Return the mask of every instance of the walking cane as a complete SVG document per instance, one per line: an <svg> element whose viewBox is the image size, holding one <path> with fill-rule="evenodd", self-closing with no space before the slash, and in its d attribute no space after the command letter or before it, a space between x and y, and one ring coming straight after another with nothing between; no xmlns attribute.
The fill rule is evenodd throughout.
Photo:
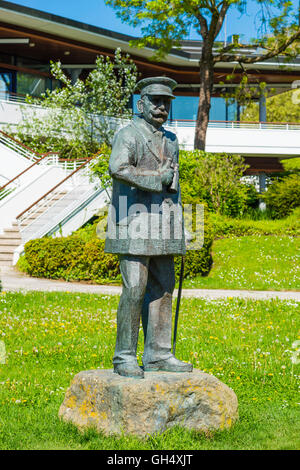
<svg viewBox="0 0 300 470"><path fill-rule="evenodd" d="M177 299L175 318L174 330L173 339L173 355L175 355L178 324L179 311L181 298L183 278L184 272L185 257L183 255L181 258L181 264L179 284ZM168 189L169 192L173 193L177 193L179 184L179 167L178 163L174 163L172 159L168 158L170 167L174 169L174 174L172 182Z"/></svg>
<svg viewBox="0 0 300 470"><path fill-rule="evenodd" d="M176 342L178 325L179 311L181 298L183 279L184 272L185 256L181 256L181 267L180 272L179 285L177 299L174 328L173 341L173 354L175 357Z"/></svg>

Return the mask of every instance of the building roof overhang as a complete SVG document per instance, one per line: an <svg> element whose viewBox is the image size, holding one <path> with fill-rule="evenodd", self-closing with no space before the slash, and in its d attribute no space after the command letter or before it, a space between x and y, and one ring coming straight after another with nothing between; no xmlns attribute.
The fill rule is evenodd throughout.
<svg viewBox="0 0 300 470"><path fill-rule="evenodd" d="M144 77L156 74L168 74L182 85L182 93L186 92L186 84L193 90L192 84L199 83L199 63L202 45L201 41L182 41L182 49L174 49L160 62L153 62L149 60L153 54L153 49L147 47L139 49L128 44L134 37L48 13L9 2L0 0L0 37L29 37L36 46L31 48L30 53L32 58L46 59L47 53L54 60L60 60L65 68L77 68L88 69L94 66L96 56L102 53L112 55L118 46L125 52L129 52ZM236 76L232 83L239 83L243 69L247 69L254 82L263 80L272 85L276 84L285 86L300 78L300 57L287 64L282 56L265 62L259 62L252 65L243 64L243 68L238 63L226 62L216 64L215 71L215 83L223 81L228 73L234 69ZM29 54L30 44L18 44L18 51L25 51ZM245 53L251 56L259 52L251 46ZM7 50L16 50L16 46L8 45Z"/></svg>

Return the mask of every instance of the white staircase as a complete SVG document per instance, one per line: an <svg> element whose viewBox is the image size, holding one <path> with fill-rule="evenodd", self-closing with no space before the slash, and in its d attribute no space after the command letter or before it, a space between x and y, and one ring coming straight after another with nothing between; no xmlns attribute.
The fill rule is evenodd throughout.
<svg viewBox="0 0 300 470"><path fill-rule="evenodd" d="M31 224L34 222L35 218L41 216L45 209L41 207L37 208L36 212L25 221L23 225L20 225L17 220L13 221L10 227L5 228L2 235L0 235L0 266L10 266L13 264L13 260L14 254L17 248L22 245L22 241L21 230L26 228L27 224ZM65 194L65 192L61 194L59 193L54 195L53 199L53 203Z"/></svg>
<svg viewBox="0 0 300 470"><path fill-rule="evenodd" d="M24 147L0 132L0 175L5 183L0 188L0 266L10 266L15 263L24 249L24 244L29 240L47 235L58 236L66 236L79 228L98 212L107 202L107 194L100 186L100 181L92 182L89 160L72 162L59 159L59 155L51 154L37 155L26 148L23 153ZM8 172L5 163L13 159L15 171L14 175ZM8 175L13 176L8 182ZM16 170L21 170L18 174Z"/></svg>
<svg viewBox="0 0 300 470"><path fill-rule="evenodd" d="M19 227L17 222L14 222L11 227L5 229L2 235L0 235L0 266L11 266L13 263L13 259L14 253L18 246L20 245L22 241L20 232Z"/></svg>
<svg viewBox="0 0 300 470"><path fill-rule="evenodd" d="M50 190L57 184L83 164L85 160L73 162L60 159L58 154L48 153L40 155L32 151L4 133L0 131L0 180L5 183L0 187L0 234L3 232L4 228L9 227L19 214Z"/></svg>

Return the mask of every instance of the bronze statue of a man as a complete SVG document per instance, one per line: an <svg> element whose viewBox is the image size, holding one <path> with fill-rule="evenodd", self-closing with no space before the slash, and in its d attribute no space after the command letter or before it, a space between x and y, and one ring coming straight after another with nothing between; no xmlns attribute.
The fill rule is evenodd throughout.
<svg viewBox="0 0 300 470"><path fill-rule="evenodd" d="M171 352L172 320L172 295L175 283L174 255L185 255L185 243L181 200L179 184L174 183L177 175L179 149L176 135L164 129L162 125L167 119L176 82L166 77L154 77L141 80L136 87L142 93L138 104L139 115L117 133L114 139L109 165L110 173L113 179L112 201L109 210L105 252L118 254L123 282L123 288L117 315L117 335L115 351L113 360L114 372L127 377L144 378L144 372L138 365L136 354L141 315L144 334L143 370L151 371L192 372L192 365L178 360Z"/></svg>

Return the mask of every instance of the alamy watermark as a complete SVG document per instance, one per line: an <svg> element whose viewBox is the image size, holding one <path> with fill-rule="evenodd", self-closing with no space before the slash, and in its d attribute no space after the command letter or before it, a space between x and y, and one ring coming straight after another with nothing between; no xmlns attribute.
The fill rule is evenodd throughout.
<svg viewBox="0 0 300 470"><path fill-rule="evenodd" d="M204 208L203 204L183 204L173 203L172 199L166 199L160 204L152 203L148 205L140 203L130 204L128 196L120 196L117 204L112 204L109 206L107 219L103 216L97 226L97 234L98 238L122 241L127 239L134 240L148 240L155 243L155 241L180 240L184 239L188 250L199 250L203 247L204 241ZM106 215L106 208L101 215Z"/></svg>

